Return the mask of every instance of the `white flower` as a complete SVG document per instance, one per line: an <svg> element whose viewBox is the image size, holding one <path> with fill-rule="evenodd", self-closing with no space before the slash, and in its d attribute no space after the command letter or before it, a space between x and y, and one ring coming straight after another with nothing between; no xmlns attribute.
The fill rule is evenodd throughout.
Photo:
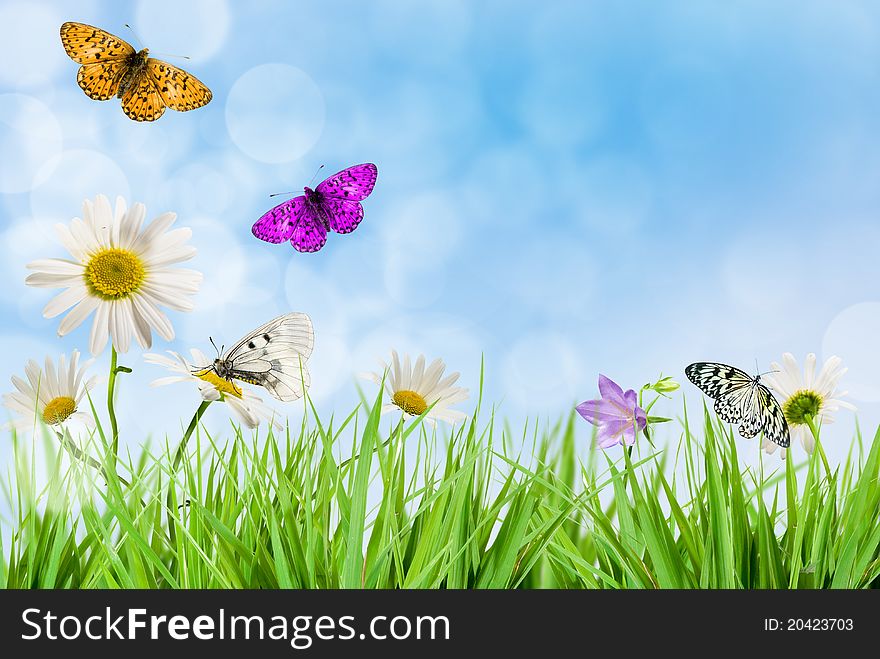
<svg viewBox="0 0 880 659"><path fill-rule="evenodd" d="M782 398L782 407L792 435L799 439L807 452L811 454L816 443L807 422L807 415L811 418L816 427L834 422L833 414L842 408L850 410L856 409L853 405L840 399L846 396L847 392L837 390L840 379L847 371L839 357L833 356L826 361L816 376L816 356L813 352L806 356L803 373L792 353L784 353L782 366L776 362L771 362L772 373L763 378L764 382ZM763 449L772 454L778 446L764 438ZM781 455L785 458L785 448Z"/></svg>
<svg viewBox="0 0 880 659"><path fill-rule="evenodd" d="M69 421L80 421L93 428L94 422L90 415L79 411L84 395L97 383L98 377L85 378L85 372L94 360L89 360L79 366L79 351L73 350L68 363L64 355L60 357L57 366L48 356L45 361L45 368L41 369L35 361L30 360L25 367L26 381L16 376L12 376L12 382L17 391L3 395L3 405L18 415L11 425L18 429L33 428L38 418L49 426L60 426Z"/></svg>
<svg viewBox="0 0 880 659"><path fill-rule="evenodd" d="M390 365L383 364L386 374L384 382L390 401L382 407L382 414L398 408L407 414L414 416L422 415L430 408L424 418L433 426L438 419L453 424L468 418L466 413L448 408L449 406L468 399L468 389L453 386L459 377L459 373L453 373L443 379L445 365L441 359L435 359L426 369L424 356L420 354L412 368L409 355L404 355L402 368L396 351L392 351L392 361ZM382 384L382 375L375 373L368 373L363 376L378 384Z"/></svg>
<svg viewBox="0 0 880 659"><path fill-rule="evenodd" d="M180 311L190 311L194 307L188 297L197 292L203 276L198 271L168 267L192 258L197 250L185 244L191 236L191 229L183 228L167 231L176 219L175 213L165 213L156 218L142 231L146 210L143 204L137 202L127 211L125 201L118 196L114 211L105 195L98 195L94 203L87 199L83 204L83 219L74 218L69 225L56 224L56 232L73 259L42 259L27 264L27 268L35 271L26 278L26 284L37 287L66 289L48 302L43 311L44 318L52 318L71 308L58 327L58 336L63 336L80 325L91 313L95 311L90 340L90 352L97 355L105 348L109 336L116 351L127 352L133 335L141 347L150 348L152 341L151 328L166 340L173 340L174 331L169 319L159 307L163 306Z"/></svg>
<svg viewBox="0 0 880 659"><path fill-rule="evenodd" d="M199 350L191 349L192 362L174 351L167 351L171 358L152 353L145 354L143 358L146 362L162 366L177 375L160 378L152 382L150 386L160 386L180 382L193 382L198 388L203 401L221 401L227 403L243 424L250 428L256 428L262 419L268 420L275 429L283 429L283 425L278 419L275 410L263 403L261 398L231 381L219 377L211 368L212 360Z"/></svg>

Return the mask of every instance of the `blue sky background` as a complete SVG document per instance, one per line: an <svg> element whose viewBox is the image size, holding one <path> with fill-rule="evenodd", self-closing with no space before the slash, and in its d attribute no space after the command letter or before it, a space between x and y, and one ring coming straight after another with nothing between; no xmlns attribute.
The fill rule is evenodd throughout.
<svg viewBox="0 0 880 659"><path fill-rule="evenodd" d="M634 388L663 372L680 377L687 362L709 359L765 369L784 352L840 355L851 369L845 379L866 429L880 423L880 265L876 256L880 239L880 11L868 2L459 2L448 0L355 2L93 1L69 2L1 2L0 92L0 383L22 370L25 359L87 347L89 323L61 340L40 311L52 292L23 286L26 261L66 255L50 227L80 214L81 201L100 192L146 203L149 217L174 209L180 226L191 226L205 282L192 314L172 314L178 340L153 349L209 348L209 334L228 344L259 323L288 310L307 311L316 325L312 396L323 413L349 411L357 399L354 374L371 369L393 348L443 357L471 389L478 385L481 353L486 357L486 395L512 420L555 417L595 393L598 372ZM57 35L64 20L92 23L132 41L129 22L153 53L189 54L191 61L174 60L212 87L215 99L205 108L140 125L125 118L116 100L98 104L83 95ZM254 240L249 226L271 206L270 193L302 189L321 163L328 173L365 160L377 163L380 177L360 228L350 236L332 236L320 254L306 255ZM162 370L143 363L137 347L120 360L136 370L121 381L122 434L131 445L172 432L188 421L198 401L187 387L145 388ZM854 420L841 414L828 452L839 459L847 446ZM228 422L216 405L205 419L215 429ZM700 395L686 383L687 399L696 404ZM296 418L301 406L277 406Z"/></svg>

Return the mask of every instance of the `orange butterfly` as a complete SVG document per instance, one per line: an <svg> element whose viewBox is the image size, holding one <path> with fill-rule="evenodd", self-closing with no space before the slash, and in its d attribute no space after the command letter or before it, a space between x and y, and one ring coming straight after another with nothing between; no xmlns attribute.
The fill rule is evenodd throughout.
<svg viewBox="0 0 880 659"><path fill-rule="evenodd" d="M212 92L195 77L180 69L162 61L148 57L148 48L137 52L129 43L105 31L83 23L67 22L61 26L60 34L63 45L68 55L81 66L77 75L77 83L90 98L102 101L110 99L115 95L122 100L122 109L128 117L136 121L153 121L162 116L166 107L179 111L187 111L206 105L212 98Z"/></svg>

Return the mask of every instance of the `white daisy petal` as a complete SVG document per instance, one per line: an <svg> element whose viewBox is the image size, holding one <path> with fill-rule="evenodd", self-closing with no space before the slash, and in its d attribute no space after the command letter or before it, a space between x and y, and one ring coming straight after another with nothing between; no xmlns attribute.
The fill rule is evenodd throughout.
<svg viewBox="0 0 880 659"><path fill-rule="evenodd" d="M170 341L174 339L174 332L173 327L166 315L162 312L146 298L141 296L136 296L133 300L136 310L165 340Z"/></svg>
<svg viewBox="0 0 880 659"><path fill-rule="evenodd" d="M117 196L116 201L115 208L111 230L111 244L118 247L122 245L121 235L122 233L122 223L125 217L127 210L125 201L121 196Z"/></svg>
<svg viewBox="0 0 880 659"><path fill-rule="evenodd" d="M33 360L29 360L25 366L25 372L31 387L34 392L39 392L42 386L42 371L37 363Z"/></svg>
<svg viewBox="0 0 880 659"><path fill-rule="evenodd" d="M141 347L147 349L151 347L152 339L150 327L148 322L139 311L132 300L130 310L134 335L136 340Z"/></svg>
<svg viewBox="0 0 880 659"><path fill-rule="evenodd" d="M59 388L57 385L58 381L58 378L54 362L48 355L45 360L44 372L45 376L42 383L44 391L51 399L57 397ZM64 368L64 363L60 365Z"/></svg>
<svg viewBox="0 0 880 659"><path fill-rule="evenodd" d="M236 398L230 398L229 406L242 423L249 428L256 428L259 424L259 420L243 402Z"/></svg>
<svg viewBox="0 0 880 659"><path fill-rule="evenodd" d="M79 373L77 373L77 368L79 360L79 351L74 349L71 354L70 367L66 384L68 390L73 391L78 390L79 384Z"/></svg>
<svg viewBox="0 0 880 659"><path fill-rule="evenodd" d="M799 382L803 380L803 378L793 354L789 353L784 353L783 357L784 367L784 371L789 377L791 383Z"/></svg>
<svg viewBox="0 0 880 659"><path fill-rule="evenodd" d="M80 302L72 309L68 313L59 324L57 331L59 336L63 336L79 326L98 306L98 300L93 297L87 297Z"/></svg>
<svg viewBox="0 0 880 659"><path fill-rule="evenodd" d="M411 388L419 391L423 390L423 378L425 367L425 360L424 355L419 355L413 368L412 375Z"/></svg>
<svg viewBox="0 0 880 659"><path fill-rule="evenodd" d="M145 362L158 365L171 369L173 369L178 363L179 357L177 354L172 351L167 351L173 356L178 358L178 359L172 359L156 353L146 353L142 356Z"/></svg>
<svg viewBox="0 0 880 659"><path fill-rule="evenodd" d="M93 227L81 220L74 218L69 227L72 240L76 243L81 254L80 260L84 265L88 260L88 255L100 249L101 245L94 231ZM71 252L72 256L75 253Z"/></svg>
<svg viewBox="0 0 880 659"><path fill-rule="evenodd" d="M82 275L74 275L56 274L41 272L36 272L28 275L25 279L26 285L34 287L45 288L56 288L82 284Z"/></svg>
<svg viewBox="0 0 880 659"><path fill-rule="evenodd" d="M815 353L809 353L806 357L804 365L804 375L803 382L807 388L812 388L814 384L814 378L816 363L816 357Z"/></svg>
<svg viewBox="0 0 880 659"><path fill-rule="evenodd" d="M98 354L102 352L107 343L109 336L109 315L110 305L106 304L97 304L97 310L93 322L90 338L90 350L92 354ZM81 304L86 304L86 301Z"/></svg>
<svg viewBox="0 0 880 659"><path fill-rule="evenodd" d="M34 397L36 394L36 390L27 382L26 382L14 374L11 378L13 385L17 388L19 393L26 397Z"/></svg>
<svg viewBox="0 0 880 659"><path fill-rule="evenodd" d="M68 288L61 293L53 297L45 306L42 313L44 318L52 318L80 302L87 296L88 292L84 284Z"/></svg>
<svg viewBox="0 0 880 659"><path fill-rule="evenodd" d="M143 203L137 202L132 207L126 215L121 233L119 246L125 249L130 249L139 234L146 215L146 208Z"/></svg>
<svg viewBox="0 0 880 659"><path fill-rule="evenodd" d="M197 366L206 366L211 364L213 360L200 350L197 348L191 349L191 354L193 355L194 361L193 363Z"/></svg>
<svg viewBox="0 0 880 659"><path fill-rule="evenodd" d="M111 237L117 224L115 220L114 213L110 206L109 199L104 195L98 194L96 198L93 211L92 220L92 227L100 245L107 247L112 246Z"/></svg>
<svg viewBox="0 0 880 659"><path fill-rule="evenodd" d="M35 261L29 262L25 267L30 270L37 270L45 274L58 275L62 275L70 277L81 277L83 272L83 268L81 264L75 262L62 259L41 259Z"/></svg>
<svg viewBox="0 0 880 659"><path fill-rule="evenodd" d="M392 369L391 373L392 379L391 381L395 383L399 383L401 379L401 370L400 366L399 357L396 351L392 350Z"/></svg>
<svg viewBox="0 0 880 659"><path fill-rule="evenodd" d="M411 360L409 355L405 353L403 360L401 370L401 374L399 382L399 388L403 390L410 390L411 388L412 371L411 364Z"/></svg>
<svg viewBox="0 0 880 659"><path fill-rule="evenodd" d="M360 372L357 377L361 379L365 379L370 381L376 384L381 384L381 378L378 374L371 372Z"/></svg>
<svg viewBox="0 0 880 659"><path fill-rule="evenodd" d="M427 368L423 377L423 385L425 389L433 391L439 382L444 370L444 365L441 359L437 358Z"/></svg>
<svg viewBox="0 0 880 659"><path fill-rule="evenodd" d="M181 268L173 269L166 269L156 268L150 270L150 277L149 284L156 287L166 287L189 294L197 292L203 279L202 274L196 271Z"/></svg>
<svg viewBox="0 0 880 659"><path fill-rule="evenodd" d="M58 223L54 228L59 240L75 260L81 264L86 260L87 251L86 246L76 239L69 228L65 225Z"/></svg>
<svg viewBox="0 0 880 659"><path fill-rule="evenodd" d="M155 238L163 233L173 224L176 219L176 213L164 213L153 220L139 237L133 243L131 247L132 251L140 252L145 250Z"/></svg>
<svg viewBox="0 0 880 659"><path fill-rule="evenodd" d="M131 326L133 321L130 317L124 304L125 300L121 300L109 306L110 314L110 333L117 351L121 353L126 353L129 349L131 337Z"/></svg>
<svg viewBox="0 0 880 659"><path fill-rule="evenodd" d="M144 287L142 291L147 295L156 303L167 307L176 311L190 312L196 307L193 302L185 297L168 292L165 290L152 287Z"/></svg>

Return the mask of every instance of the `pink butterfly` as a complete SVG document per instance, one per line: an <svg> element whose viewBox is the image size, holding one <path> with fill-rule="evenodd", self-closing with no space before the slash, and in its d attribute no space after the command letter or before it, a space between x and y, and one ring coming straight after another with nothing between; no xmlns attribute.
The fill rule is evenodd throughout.
<svg viewBox="0 0 880 659"><path fill-rule="evenodd" d="M263 215L252 227L252 234L260 240L276 244L289 240L295 249L301 252L316 252L325 245L329 229L343 235L354 231L363 218L364 212L360 201L370 195L377 179L377 167L372 162L347 168L321 182L314 190L305 186L305 194L294 198L275 207Z"/></svg>

